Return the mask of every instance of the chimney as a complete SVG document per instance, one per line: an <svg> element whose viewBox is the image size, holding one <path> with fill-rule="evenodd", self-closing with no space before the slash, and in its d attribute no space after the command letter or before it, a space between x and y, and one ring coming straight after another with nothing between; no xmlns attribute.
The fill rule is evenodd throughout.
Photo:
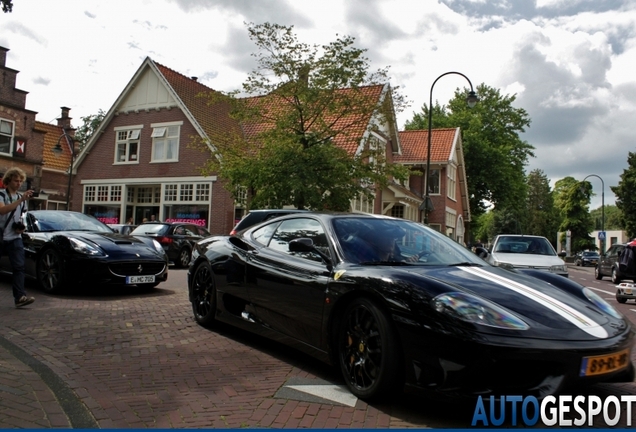
<svg viewBox="0 0 636 432"><path fill-rule="evenodd" d="M70 117L69 116L70 108L66 107L61 107L61 117L57 119L57 123L58 127L60 127L66 130L72 129L71 122L72 118Z"/></svg>
<svg viewBox="0 0 636 432"><path fill-rule="evenodd" d="M196 82L197 80L198 82L198 77L194 76L192 76L191 79Z"/></svg>
<svg viewBox="0 0 636 432"><path fill-rule="evenodd" d="M6 56L9 49L5 48L0 46L0 67L5 67L6 65Z"/></svg>

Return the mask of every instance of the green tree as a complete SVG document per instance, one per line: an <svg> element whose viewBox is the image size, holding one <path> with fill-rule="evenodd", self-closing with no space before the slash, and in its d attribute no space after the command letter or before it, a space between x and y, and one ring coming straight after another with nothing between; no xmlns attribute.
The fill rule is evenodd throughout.
<svg viewBox="0 0 636 432"><path fill-rule="evenodd" d="M447 106L436 104L433 108L433 127L460 127L462 132L471 213L476 216L484 212L489 203L500 209L504 208L518 216L523 216L526 190L525 169L529 157L534 157L534 147L519 138L519 134L525 131L531 122L525 109L512 107L517 96L502 96L498 90L482 84L475 89L480 101L471 109L466 102L468 89L457 89L453 98ZM428 111L424 105L422 114L414 114L413 118L405 124L405 129L428 129Z"/></svg>
<svg viewBox="0 0 636 432"><path fill-rule="evenodd" d="M562 221L559 227L559 232L565 232L569 230L571 233L571 251L574 253L587 249L594 250L598 248L595 246L594 239L588 234L593 231L594 223L589 212L589 205L592 194L592 185L588 182L581 182L573 178L568 176L556 182L554 191L555 197L555 206L559 210Z"/></svg>
<svg viewBox="0 0 636 432"><path fill-rule="evenodd" d="M82 125L76 129L75 134L75 141L79 143L79 150L81 150L88 142L99 126L103 120L106 114L103 110L100 109L97 114L81 117Z"/></svg>
<svg viewBox="0 0 636 432"><path fill-rule="evenodd" d="M1 0L2 6L2 10L5 14L6 13L12 12L12 6L13 8L12 0Z"/></svg>
<svg viewBox="0 0 636 432"><path fill-rule="evenodd" d="M604 210L604 214L605 230L624 230L623 220L623 216L621 212L616 205L606 205ZM591 210L590 213L595 225L595 230L601 230L602 224L602 220L603 212L600 206L599 208Z"/></svg>
<svg viewBox="0 0 636 432"><path fill-rule="evenodd" d="M553 195L549 184L549 180L542 170L536 169L528 174L527 179L528 191L526 201L526 209L527 213L524 233L543 236L553 241L559 225L558 211L555 209Z"/></svg>
<svg viewBox="0 0 636 432"><path fill-rule="evenodd" d="M627 233L630 238L636 237L636 197L633 192L636 191L636 153L629 152L627 160L628 164L628 168L624 169L617 186L610 186L610 188L616 196L616 206L622 213L623 224Z"/></svg>
<svg viewBox="0 0 636 432"><path fill-rule="evenodd" d="M210 104L229 103L232 118L242 125L240 129L213 142L213 155L200 170L205 176L214 173L227 180L227 188L237 198L239 189L246 188L251 201L246 204L253 208L292 205L298 208L348 210L352 199L363 193L370 196L375 185L385 186L391 177L401 180L408 176L408 168L388 162L385 157L386 147L371 139L367 142L364 151L352 157L339 143L347 142L356 148L373 114L386 121L404 106L404 98L387 84L389 80L387 68L369 73L369 61L364 55L365 50L354 47L354 38L345 36L321 47L300 42L291 27L267 23L248 25L249 38L257 45L257 68L250 73L241 90L226 94L215 92L208 94ZM378 106L378 91L384 91L383 103Z"/></svg>

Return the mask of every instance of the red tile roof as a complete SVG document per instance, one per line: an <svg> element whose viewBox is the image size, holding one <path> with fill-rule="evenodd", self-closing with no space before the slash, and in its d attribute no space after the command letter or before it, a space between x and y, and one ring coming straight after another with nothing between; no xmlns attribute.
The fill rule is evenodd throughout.
<svg viewBox="0 0 636 432"><path fill-rule="evenodd" d="M67 138L60 138L64 133L62 128L58 126L36 121L35 128L44 132L45 132L44 138L43 155L43 166L46 168L54 169L62 171L67 171L71 162L71 156L70 143L67 143ZM57 155L53 152L53 148L57 146L58 140L62 149L62 154ZM78 146L76 142L75 147L75 152L78 153Z"/></svg>
<svg viewBox="0 0 636 432"><path fill-rule="evenodd" d="M399 137L402 149L402 154L394 156L394 162L415 164L420 163L425 163L427 159L428 145L428 130L408 130L399 132ZM432 129L431 146L431 163L439 163L449 161L452 157L451 153L456 139L457 128Z"/></svg>
<svg viewBox="0 0 636 432"><path fill-rule="evenodd" d="M229 104L221 102L217 102L213 104L208 104L209 99L201 95L216 91L193 79L179 73L169 68L158 63L154 62L160 72L174 90L183 103L199 124L211 140L213 145L215 140L221 139L228 133L238 132L240 129L237 122L229 116L230 110Z"/></svg>

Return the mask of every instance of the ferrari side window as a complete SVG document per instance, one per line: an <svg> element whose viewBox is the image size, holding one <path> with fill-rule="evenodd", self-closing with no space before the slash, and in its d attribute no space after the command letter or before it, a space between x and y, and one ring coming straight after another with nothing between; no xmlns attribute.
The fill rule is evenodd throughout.
<svg viewBox="0 0 636 432"><path fill-rule="evenodd" d="M279 223L272 223L260 228L256 230L252 233L252 239L257 242L261 244L266 246L269 242L271 237Z"/></svg>
<svg viewBox="0 0 636 432"><path fill-rule="evenodd" d="M282 222L272 237L269 246L272 249L290 255L318 262L322 262L322 258L316 252L289 252L289 241L299 238L309 238L313 240L315 246L326 253L329 253L328 245L325 233L319 222L312 219L302 218L286 220Z"/></svg>

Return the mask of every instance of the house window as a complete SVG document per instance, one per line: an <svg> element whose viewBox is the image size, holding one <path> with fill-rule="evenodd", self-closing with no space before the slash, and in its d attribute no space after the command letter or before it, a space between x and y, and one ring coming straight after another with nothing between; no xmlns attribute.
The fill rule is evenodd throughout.
<svg viewBox="0 0 636 432"><path fill-rule="evenodd" d="M181 184L180 191L180 200L183 201L193 201L193 185L191 184Z"/></svg>
<svg viewBox="0 0 636 432"><path fill-rule="evenodd" d="M13 140L14 126L13 122L11 122L4 120L0 120L0 153L10 154L11 150L11 144Z"/></svg>
<svg viewBox="0 0 636 432"><path fill-rule="evenodd" d="M394 205L391 209L391 216L393 217L400 218L404 218L404 206L402 205Z"/></svg>
<svg viewBox="0 0 636 432"><path fill-rule="evenodd" d="M447 192L448 198L455 200L456 198L456 176L457 168L450 164L447 168Z"/></svg>
<svg viewBox="0 0 636 432"><path fill-rule="evenodd" d="M87 202L95 202L96 200L96 187L94 186L87 186L85 187L84 196L84 200Z"/></svg>
<svg viewBox="0 0 636 432"><path fill-rule="evenodd" d="M177 201L177 193L178 189L176 184L166 184L165 187L164 196L164 200L168 202L172 202Z"/></svg>
<svg viewBox="0 0 636 432"><path fill-rule="evenodd" d="M153 127L152 137L153 141L152 162L158 162L177 161L178 157L180 125L152 125Z"/></svg>
<svg viewBox="0 0 636 432"><path fill-rule="evenodd" d="M440 170L438 169L432 169L430 170L430 174L428 177L428 183L427 183L429 191L429 194L439 194L440 192Z"/></svg>
<svg viewBox="0 0 636 432"><path fill-rule="evenodd" d="M209 201L210 199L210 185L211 184L208 183L204 184L197 184L196 187L196 196L195 200L198 201Z"/></svg>
<svg viewBox="0 0 636 432"><path fill-rule="evenodd" d="M116 146L115 163L138 163L140 136L141 128L136 128L134 129L116 129Z"/></svg>

